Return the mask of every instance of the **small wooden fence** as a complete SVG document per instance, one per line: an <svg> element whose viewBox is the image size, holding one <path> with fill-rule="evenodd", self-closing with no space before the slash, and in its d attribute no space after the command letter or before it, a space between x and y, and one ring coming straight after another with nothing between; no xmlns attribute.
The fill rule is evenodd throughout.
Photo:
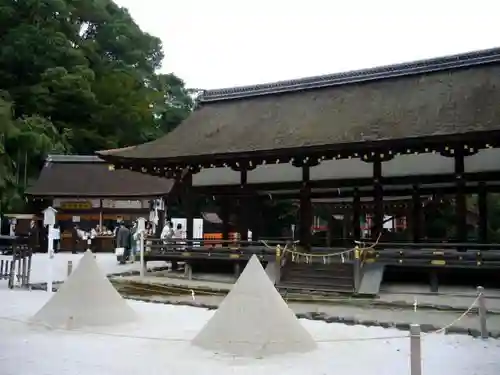
<svg viewBox="0 0 500 375"><path fill-rule="evenodd" d="M15 286L19 286L23 288L28 288L30 283L30 279L32 256L32 251L28 244L27 239L20 237L13 237L8 240L10 248L9 255L3 255L0 261L0 280L7 280L9 289L13 289Z"/></svg>

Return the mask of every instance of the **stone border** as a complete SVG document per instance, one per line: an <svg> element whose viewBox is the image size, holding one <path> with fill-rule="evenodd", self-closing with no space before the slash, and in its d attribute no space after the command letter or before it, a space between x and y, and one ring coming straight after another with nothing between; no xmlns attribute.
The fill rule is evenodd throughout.
<svg viewBox="0 0 500 375"><path fill-rule="evenodd" d="M349 298L339 298L332 296L316 296L316 298L305 297L297 295L288 297L285 293L281 295L286 301L302 303L313 303L333 305L342 305L358 307L395 308L414 310L414 305L404 301L381 301L376 299L362 298L354 296ZM206 293L221 294L225 295L230 291L226 289L211 288L203 286L199 287L171 284L161 284L161 287L176 289L190 289L201 294ZM452 312L457 312L461 313L469 307L458 307L447 305L438 304L420 303L418 306L419 310L428 310ZM126 280L116 280L116 282L126 287L128 283L132 286L139 285L146 287L150 286L153 288L157 286L156 284L124 279ZM488 310L487 313L491 315L500 315L500 311L494 310ZM477 313L479 308L475 307L470 311Z"/></svg>
<svg viewBox="0 0 500 375"><path fill-rule="evenodd" d="M131 286L152 287L152 288L156 287L168 289L169 288L182 290L182 289L186 290L187 289L192 290L199 293L220 294L226 294L230 292L232 285L225 289L216 288L200 285L202 286L192 286L175 284L171 283L167 284L165 283L143 282L135 280L121 279L114 279L115 282L124 286L131 285Z"/></svg>
<svg viewBox="0 0 500 375"><path fill-rule="evenodd" d="M308 312L306 313L300 313L296 314L297 318L311 320L322 321L326 323L338 323L348 325L362 325L366 327L371 327L394 328L403 331L410 331L410 323L405 323L383 322L375 320L361 320L351 317L330 316L324 313L314 312ZM176 301L158 300L149 298L133 297L125 297L126 299L143 302L179 306L186 306L198 308L203 308L209 310L215 310L219 307L215 305L185 301ZM479 329L471 329L462 327L452 326L444 331L445 334L456 334L469 335L475 338L482 337ZM436 331L442 328L431 324L422 324L420 325L422 333L427 333ZM500 331L489 331L489 337L496 339L500 339Z"/></svg>
<svg viewBox="0 0 500 375"><path fill-rule="evenodd" d="M405 301L382 301L374 299L359 298L355 296L350 298L339 298L324 296L325 300L296 296L290 296L282 295L287 302L293 302L309 304L315 304L340 305L358 307L368 307L392 309L404 309L413 310L414 306ZM448 305L436 304L422 303L418 305L419 310L450 312L462 312L468 308L466 306L461 308ZM230 290L205 287L191 287L173 284L161 284L162 287L168 288L191 289L202 294L206 292L221 295L226 295ZM122 279L114 279L115 282L124 286L138 284L145 287L149 286L154 287L157 285L151 283ZM126 272L107 274L108 278L117 277L136 276L140 275L140 271L124 271ZM31 290L46 290L46 283L30 284ZM168 269L168 267L156 267L147 270L148 272L163 271ZM53 284L53 292L57 291L57 287L65 281L55 281ZM500 315L500 311L494 310L487 310L488 315ZM473 313L478 313L478 307L473 307L470 311Z"/></svg>
<svg viewBox="0 0 500 375"><path fill-rule="evenodd" d="M106 276L109 278L113 277L140 276L140 271L134 270L127 271L116 273L107 274ZM47 290L47 282L42 282L40 283L31 283L28 287L32 290ZM148 268L145 272L154 272L167 270L170 268L166 266L161 266L163 267L158 267ZM57 281L53 281L53 292L57 291L57 287L64 283L64 280L59 280Z"/></svg>
<svg viewBox="0 0 500 375"><path fill-rule="evenodd" d="M135 276L139 276L141 271L137 270L129 270L131 271L126 271L122 272L107 274L108 278L111 277L116 277ZM146 272L156 272L168 270L170 268L167 266L161 266L163 267L159 267L147 268Z"/></svg>
<svg viewBox="0 0 500 375"><path fill-rule="evenodd" d="M286 301L308 303L321 303L335 305L344 305L358 307L392 308L409 309L414 310L414 305L404 301L385 301L364 299L356 298L356 297L349 299L339 299L336 301L334 297L324 302L319 299L312 299L297 297L299 298L289 297ZM417 308L420 310L429 310L445 312L459 312L461 313L469 307L459 307L439 304L419 303ZM487 313L493 315L500 315L500 311L496 310L488 310ZM473 307L470 311L474 313L478 313L478 307Z"/></svg>

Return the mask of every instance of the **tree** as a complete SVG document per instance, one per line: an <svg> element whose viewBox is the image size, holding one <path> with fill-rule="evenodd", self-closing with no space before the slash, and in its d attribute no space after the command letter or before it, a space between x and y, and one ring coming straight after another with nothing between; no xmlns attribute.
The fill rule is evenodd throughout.
<svg viewBox="0 0 500 375"><path fill-rule="evenodd" d="M16 133L16 129L12 122L12 111L11 104L3 98L0 98L0 212L2 212L2 208L6 206L7 200L14 195L15 189L15 182L13 176L14 165L12 160L7 153L6 144L8 139Z"/></svg>
<svg viewBox="0 0 500 375"><path fill-rule="evenodd" d="M166 133L171 131L187 117L194 108L196 91L185 88L184 82L179 78L173 74L161 74L153 78L151 85L157 94L153 109L155 114L158 129L160 133Z"/></svg>
<svg viewBox="0 0 500 375"><path fill-rule="evenodd" d="M101 149L129 146L153 139L172 129L189 114L193 106L193 100L183 81L172 74L156 74L163 58L162 44L158 38L143 32L133 20L127 10L118 6L112 0L1 0L0 5L0 80L3 90L0 94L0 121L2 142L0 146L0 192L4 207L14 196L21 196L27 181L36 176L47 153L66 152L88 154Z"/></svg>

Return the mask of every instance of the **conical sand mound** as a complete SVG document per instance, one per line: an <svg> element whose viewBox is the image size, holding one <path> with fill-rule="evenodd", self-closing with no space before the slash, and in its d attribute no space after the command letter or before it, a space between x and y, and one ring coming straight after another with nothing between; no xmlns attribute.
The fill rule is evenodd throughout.
<svg viewBox="0 0 500 375"><path fill-rule="evenodd" d="M260 357L291 352L307 352L316 348L316 344L310 334L301 324L277 291L262 267L258 259L254 254L230 292L223 301L213 316L193 340L192 344L208 350L247 357Z"/></svg>
<svg viewBox="0 0 500 375"><path fill-rule="evenodd" d="M92 253L88 250L80 261L77 267L67 280L44 306L33 316L32 321L45 324L55 328L77 328L91 326L102 326L119 324L134 321L138 316L115 289L107 278L100 270Z"/></svg>

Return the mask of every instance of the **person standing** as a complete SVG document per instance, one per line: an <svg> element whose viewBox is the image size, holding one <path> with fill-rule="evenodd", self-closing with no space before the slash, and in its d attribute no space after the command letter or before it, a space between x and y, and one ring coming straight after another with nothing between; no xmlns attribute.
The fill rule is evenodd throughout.
<svg viewBox="0 0 500 375"><path fill-rule="evenodd" d="M125 264L130 256L130 252L132 243L132 238L130 230L126 226L124 222L122 221L116 235L116 248L123 248L123 254L120 260L120 264Z"/></svg>
<svg viewBox="0 0 500 375"><path fill-rule="evenodd" d="M176 227L176 229L173 233L172 238L175 242L174 246L174 251L185 251L186 247L185 244L187 243L181 240L185 239L185 234L182 227L182 224L178 223ZM172 270L179 270L180 268L178 262L173 260L171 263Z"/></svg>
<svg viewBox="0 0 500 375"><path fill-rule="evenodd" d="M58 253L59 252L60 244L60 228L59 224L56 223L53 228L52 230L53 232L53 247L54 253Z"/></svg>
<svg viewBox="0 0 500 375"><path fill-rule="evenodd" d="M9 236L13 237L16 236L16 229L17 219L13 218L14 219L10 220L9 231Z"/></svg>
<svg viewBox="0 0 500 375"><path fill-rule="evenodd" d="M33 253L37 251L39 246L39 232L37 223L34 219L30 221L30 226L28 234L29 238L28 240L30 248Z"/></svg>
<svg viewBox="0 0 500 375"><path fill-rule="evenodd" d="M185 238L184 233L182 226L182 224L178 223L172 237L173 238L178 240L183 239Z"/></svg>
<svg viewBox="0 0 500 375"><path fill-rule="evenodd" d="M131 252L132 262L134 262L136 258L136 254L137 254L140 244L139 245L140 240L139 235L138 225L137 221L134 221L132 225L131 232L132 239Z"/></svg>
<svg viewBox="0 0 500 375"><path fill-rule="evenodd" d="M163 228L160 237L164 242L171 240L174 234L174 232L172 224L169 220L167 220L164 227Z"/></svg>
<svg viewBox="0 0 500 375"><path fill-rule="evenodd" d="M74 225L73 229L72 230L72 254L76 254L78 253L78 249L80 245L81 236L81 232L78 225Z"/></svg>

